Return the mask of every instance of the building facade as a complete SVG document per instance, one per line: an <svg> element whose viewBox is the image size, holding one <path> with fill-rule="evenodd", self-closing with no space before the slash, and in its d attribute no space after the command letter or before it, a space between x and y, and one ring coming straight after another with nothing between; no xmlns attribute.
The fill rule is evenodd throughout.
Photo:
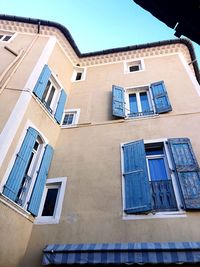
<svg viewBox="0 0 200 267"><path fill-rule="evenodd" d="M200 178L199 174L200 152L200 85L199 71L192 45L187 39L179 39L81 54L67 29L59 24L47 21L0 15L0 48L1 52L0 75L0 225L1 232L0 255L0 266L8 267L82 263L90 264L137 263L157 264L170 263L199 263L200 243Z"/></svg>

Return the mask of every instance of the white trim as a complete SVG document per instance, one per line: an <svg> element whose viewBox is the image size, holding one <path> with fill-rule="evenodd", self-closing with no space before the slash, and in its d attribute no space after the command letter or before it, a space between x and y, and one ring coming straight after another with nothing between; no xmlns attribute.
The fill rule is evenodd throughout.
<svg viewBox="0 0 200 267"><path fill-rule="evenodd" d="M25 113L31 100L32 95L26 92L27 91L22 91L22 92L11 114L4 127L0 136L0 145L1 143L0 152L0 166L1 166L5 158L11 144L19 127ZM56 43L56 38L52 37L50 37L39 59L28 79L23 89L32 91L37 81L45 63L47 63L48 60L53 50Z"/></svg>
<svg viewBox="0 0 200 267"><path fill-rule="evenodd" d="M150 84L144 84L146 85L132 86L126 87L124 88L125 92L125 114L126 118L133 119L137 119L145 117L154 116L159 114L156 113L155 104L152 95L151 89L150 88ZM141 112L142 108L141 107L141 102L138 94L141 92L147 92L147 96L150 109L153 110L153 114L145 115L137 117L132 117L127 115L130 113L130 106L129 95L132 94L136 94L137 103L138 107L138 112Z"/></svg>
<svg viewBox="0 0 200 267"><path fill-rule="evenodd" d="M1 43L6 43L4 44L9 43L17 36L17 32L5 30L4 29L0 29L0 35L11 36L11 38L7 41L0 40ZM2 31L2 35L1 33Z"/></svg>
<svg viewBox="0 0 200 267"><path fill-rule="evenodd" d="M129 74L141 72L145 70L145 68L144 59L139 58L137 59L123 61L124 69L124 74ZM135 71L130 71L130 67L133 66L138 66L139 68L139 70Z"/></svg>
<svg viewBox="0 0 200 267"><path fill-rule="evenodd" d="M130 140L132 141L125 142L120 144L121 158L121 163L122 183L122 210L123 208L122 219L125 220L146 219L172 218L183 217L187 216L185 211L181 209L181 201L180 194L178 190L178 186L176 183L175 175L170 173L175 195L175 199L176 197L178 211L166 212L158 212L154 214L150 213L146 215L143 214L139 215L129 215L124 212L125 208L125 194L124 175L123 177L124 169L124 159L123 146L132 142L136 141L138 140ZM169 168L170 169L172 170L172 163L166 143L168 139L166 138L161 138L159 139L143 140L145 145L146 144L154 143L158 143L162 142L164 145L164 147L166 155Z"/></svg>
<svg viewBox="0 0 200 267"><path fill-rule="evenodd" d="M46 187L44 191L43 190L43 194L40 205L38 216L35 221L35 224L58 224L60 219L62 208L62 206L64 198L67 180L67 177L58 177L60 178L55 178L47 179L46 183ZM52 186L50 185L57 185L59 188L55 207L54 214L53 216L41 216L43 209L45 201L48 188L48 186Z"/></svg>
<svg viewBox="0 0 200 267"><path fill-rule="evenodd" d="M85 80L86 78L87 67L83 67L75 66L72 74L71 82L80 82ZM76 80L76 77L77 73L82 73L81 79L80 80Z"/></svg>
<svg viewBox="0 0 200 267"><path fill-rule="evenodd" d="M61 122L61 128L67 128L76 126L78 123L80 115L80 109L67 109L65 110L64 110ZM72 124L68 125L62 125L65 115L66 114L68 113L74 113L74 116Z"/></svg>
<svg viewBox="0 0 200 267"><path fill-rule="evenodd" d="M190 79L198 95L200 96L200 86L196 78L194 73L192 71L190 67L186 61L186 60L183 55L182 53L178 53L178 55L180 59L180 60L182 63Z"/></svg>

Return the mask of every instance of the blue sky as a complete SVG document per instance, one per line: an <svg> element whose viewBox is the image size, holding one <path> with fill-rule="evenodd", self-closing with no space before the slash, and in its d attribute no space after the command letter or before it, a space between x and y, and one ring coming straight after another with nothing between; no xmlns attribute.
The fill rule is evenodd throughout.
<svg viewBox="0 0 200 267"><path fill-rule="evenodd" d="M3 14L21 16L49 20L57 22L67 27L71 34L79 49L82 53L132 45L164 40L175 39L174 30L168 27L138 5L133 0L33 0L7 0L5 1L1 1L1 13ZM193 42L199 66L200 64L200 45Z"/></svg>

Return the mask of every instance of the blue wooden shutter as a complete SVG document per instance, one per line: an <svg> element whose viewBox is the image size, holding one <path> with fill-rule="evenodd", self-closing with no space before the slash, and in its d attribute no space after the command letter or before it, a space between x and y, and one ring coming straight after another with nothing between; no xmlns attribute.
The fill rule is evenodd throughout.
<svg viewBox="0 0 200 267"><path fill-rule="evenodd" d="M188 210L196 209L200 209L200 178L199 167L189 139L187 138L174 138L168 140L169 144L169 148L171 153L175 169L175 173L177 174L178 182L180 189L181 195L183 200L184 208Z"/></svg>
<svg viewBox="0 0 200 267"><path fill-rule="evenodd" d="M152 92L154 102L157 114L162 113L163 113L171 111L172 109L168 96L166 89L166 88L163 81L158 81L160 82L152 83L150 87Z"/></svg>
<svg viewBox="0 0 200 267"><path fill-rule="evenodd" d="M112 88L112 115L118 117L124 118L125 116L125 106L124 93L124 89L121 87L113 85Z"/></svg>
<svg viewBox="0 0 200 267"><path fill-rule="evenodd" d="M26 134L23 142L19 151L17 155L13 166L6 183L4 186L3 194L9 198L14 201L16 201L17 197L17 195L21 186L30 157L37 137L38 136L38 132L34 129L30 127L29 127Z"/></svg>
<svg viewBox="0 0 200 267"><path fill-rule="evenodd" d="M49 65L44 65L43 69L35 86L33 92L39 99L42 99L43 94L45 90L49 79L51 75L51 71L48 66Z"/></svg>
<svg viewBox="0 0 200 267"><path fill-rule="evenodd" d="M61 122L62 117L66 101L67 97L66 93L65 92L63 88L61 91L61 92L59 100L57 106L55 114L55 118L58 123L60 124Z"/></svg>
<svg viewBox="0 0 200 267"><path fill-rule="evenodd" d="M137 141L133 142L123 145L124 159L124 178L125 200L125 211L127 214L136 213L144 213L151 210L152 208L151 200L150 187L147 171L146 162L146 158L144 144L142 140Z"/></svg>
<svg viewBox="0 0 200 267"><path fill-rule="evenodd" d="M29 211L35 216L37 216L39 209L40 203L45 185L46 184L46 180L51 162L53 154L53 148L49 145L47 145L45 149L45 150L40 167L38 173L34 187L29 203L28 207L28 211Z"/></svg>

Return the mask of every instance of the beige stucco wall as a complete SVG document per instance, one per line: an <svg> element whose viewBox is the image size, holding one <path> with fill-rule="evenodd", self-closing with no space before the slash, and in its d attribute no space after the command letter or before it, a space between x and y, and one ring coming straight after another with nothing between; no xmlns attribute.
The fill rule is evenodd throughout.
<svg viewBox="0 0 200 267"><path fill-rule="evenodd" d="M123 63L110 64L87 68L86 80L73 83L67 106L71 108L81 108L80 126L68 129L61 129L58 137L53 161L50 170L49 177L67 177L67 187L62 209L62 216L58 225L34 225L30 240L22 266L41 266L42 250L46 244L57 243L139 242L192 241L198 241L200 237L199 229L200 225L199 212L187 212L186 217L163 218L128 220L123 220L122 197L122 183L120 147L121 143L142 139L148 140L175 137L189 137L198 160L200 163L200 142L199 138L200 124L200 98L177 55L149 58L145 59L145 71L136 73L123 74ZM148 84L164 79L172 106L172 112L149 118L126 120L116 120L111 115L111 90L112 84L128 87ZM91 123L87 125L83 123Z"/></svg>
<svg viewBox="0 0 200 267"><path fill-rule="evenodd" d="M20 266L20 263L24 256L26 249L30 236L32 228L31 215L30 219L26 218L21 214L17 212L3 203L0 197L0 240L1 238L0 247L0 267L11 267Z"/></svg>

